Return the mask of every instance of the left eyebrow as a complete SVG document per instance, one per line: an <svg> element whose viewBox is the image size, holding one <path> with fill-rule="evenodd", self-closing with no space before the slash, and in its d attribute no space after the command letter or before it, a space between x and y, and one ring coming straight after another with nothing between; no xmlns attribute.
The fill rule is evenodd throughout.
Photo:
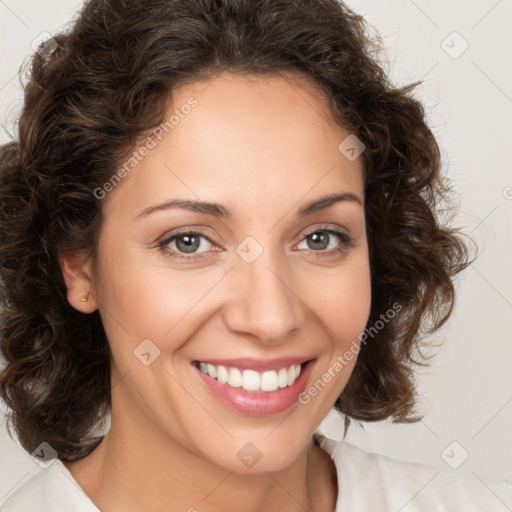
<svg viewBox="0 0 512 512"><path fill-rule="evenodd" d="M323 210L338 202L354 202L359 204L363 207L363 201L355 194L348 192L343 193L327 195L313 201L300 208L297 214L298 217L306 216L318 211Z"/></svg>
<svg viewBox="0 0 512 512"><path fill-rule="evenodd" d="M180 208L192 211L198 213L210 215L219 218L232 218L232 212L227 208L219 203L205 202L192 200L178 199L173 199L163 203L151 206L146 208L137 215L137 218L145 217L154 212L174 208ZM363 206L363 201L355 194L348 192L332 194L318 198L308 203L300 208L297 213L297 217L304 217L318 211L326 209L332 205L339 202L354 202Z"/></svg>

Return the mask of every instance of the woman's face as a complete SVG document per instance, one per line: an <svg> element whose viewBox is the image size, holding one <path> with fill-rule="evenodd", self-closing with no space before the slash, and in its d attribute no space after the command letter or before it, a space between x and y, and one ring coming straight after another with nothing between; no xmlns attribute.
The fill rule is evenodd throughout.
<svg viewBox="0 0 512 512"><path fill-rule="evenodd" d="M370 312L370 275L364 211L364 162L342 144L349 133L331 120L327 101L312 90L282 77L252 78L223 74L212 80L183 86L174 91L171 113L177 116L155 139L157 143L103 200L104 218L95 269L93 291L113 353L113 427L120 418L150 441L154 435L233 472L272 471L287 467L304 448L346 384L356 361L343 355L359 345L358 336L364 329ZM339 195L338 201L321 201L330 195ZM188 207L171 204L175 201L188 202Z"/></svg>

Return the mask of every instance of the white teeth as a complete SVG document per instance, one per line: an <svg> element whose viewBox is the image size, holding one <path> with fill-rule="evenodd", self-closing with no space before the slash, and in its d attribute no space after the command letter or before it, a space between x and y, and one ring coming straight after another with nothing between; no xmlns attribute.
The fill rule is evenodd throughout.
<svg viewBox="0 0 512 512"><path fill-rule="evenodd" d="M288 380L287 382L288 386L292 385L295 380L295 368L296 367L292 366L288 369Z"/></svg>
<svg viewBox="0 0 512 512"><path fill-rule="evenodd" d="M260 388L260 381L261 381L259 373L255 371L251 370L244 370L242 377L242 386L244 390L249 391L258 391Z"/></svg>
<svg viewBox="0 0 512 512"><path fill-rule="evenodd" d="M223 384L228 382L228 373L227 369L223 366L217 366L217 379L220 383L224 383Z"/></svg>
<svg viewBox="0 0 512 512"><path fill-rule="evenodd" d="M242 387L245 391L257 391L272 392L292 385L299 376L301 372L301 365L292 365L282 368L278 371L274 370L266 371L261 373L253 370L242 370L235 368L227 368L221 365L214 365L209 363L199 362L199 368L201 372L217 380L223 384L227 384L233 387L238 388Z"/></svg>
<svg viewBox="0 0 512 512"><path fill-rule="evenodd" d="M278 384L279 388L282 388L287 387L288 383L288 373L286 368L284 368L279 371L278 376Z"/></svg>
<svg viewBox="0 0 512 512"><path fill-rule="evenodd" d="M217 372L215 366L210 364L205 365L207 366L208 371L209 375L213 378L216 378L217 376Z"/></svg>
<svg viewBox="0 0 512 512"><path fill-rule="evenodd" d="M267 371L262 373L261 380L261 391L274 391L278 389L278 379L276 371Z"/></svg>
<svg viewBox="0 0 512 512"><path fill-rule="evenodd" d="M229 372L228 383L230 386L235 387L241 387L242 385L242 375L240 371L236 368L230 368Z"/></svg>

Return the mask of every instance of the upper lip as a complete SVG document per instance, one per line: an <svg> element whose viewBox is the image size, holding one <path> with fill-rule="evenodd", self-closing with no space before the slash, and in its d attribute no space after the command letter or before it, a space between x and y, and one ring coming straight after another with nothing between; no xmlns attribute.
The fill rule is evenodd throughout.
<svg viewBox="0 0 512 512"><path fill-rule="evenodd" d="M207 364L218 365L229 367L258 371L259 372L275 370L279 370L284 367L288 367L292 365L301 365L315 358L314 357L308 356L292 356L273 359L240 358L224 359L215 358L199 359L195 362L202 362Z"/></svg>

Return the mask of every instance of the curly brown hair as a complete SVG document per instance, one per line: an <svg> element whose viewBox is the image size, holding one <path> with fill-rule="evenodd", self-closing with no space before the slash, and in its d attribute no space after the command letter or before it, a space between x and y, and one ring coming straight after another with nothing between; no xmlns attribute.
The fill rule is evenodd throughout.
<svg viewBox="0 0 512 512"><path fill-rule="evenodd" d="M305 73L328 96L335 120L365 143L365 205L372 285L370 327L396 303L401 310L376 333L371 343L363 343L352 376L334 406L349 419L375 421L390 418L396 422L414 421L415 389L412 368L423 361L415 353L426 333L437 330L451 314L454 302L453 276L469 264L469 247L460 231L441 224L438 209L450 190L440 173L440 149L426 121L424 107L411 93L421 81L398 88L391 83L377 57L383 45L378 34L370 35L365 20L338 0L89 0L69 30L54 36L58 47L50 54L40 51L32 57L17 139L0 148L0 233L1 319L0 349L6 365L0 376L0 393L10 410L10 423L24 448L30 452L46 440L66 462L83 458L98 445L102 437L93 434L96 423L108 413L111 398L110 351L99 313L82 314L70 306L58 256L63 251L84 250L94 255L102 222L101 202L93 193L109 179L140 137L163 122L170 95L175 87L227 71L245 74L272 75L288 71Z"/></svg>

